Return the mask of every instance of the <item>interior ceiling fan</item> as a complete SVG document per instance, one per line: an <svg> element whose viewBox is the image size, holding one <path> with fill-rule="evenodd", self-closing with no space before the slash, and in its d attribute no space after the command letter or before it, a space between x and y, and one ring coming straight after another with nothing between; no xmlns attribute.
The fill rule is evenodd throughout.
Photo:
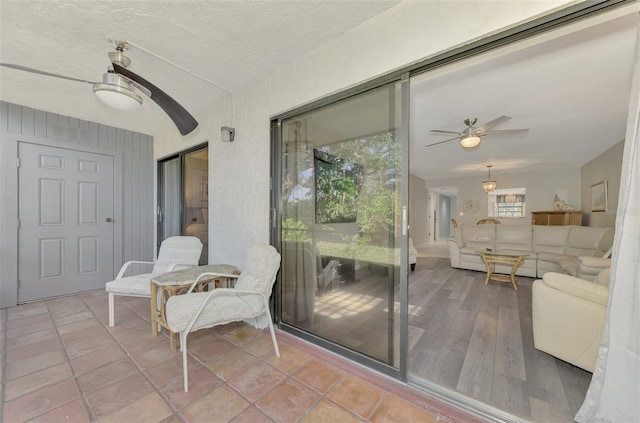
<svg viewBox="0 0 640 423"><path fill-rule="evenodd" d="M468 126L463 130L458 132L454 131L440 130L431 130L430 132L434 134L449 135L455 135L455 137L424 146L428 148L441 145L458 139L463 148L473 148L480 144L482 137L492 134L514 135L527 133L530 129L493 130L493 128L506 122L512 118L508 116L501 116L478 127L473 126L478 122L476 117L464 119L464 123Z"/></svg>
<svg viewBox="0 0 640 423"><path fill-rule="evenodd" d="M5 63L0 63L0 66L47 76L92 84L94 93L101 100L112 107L125 110L131 110L142 105L142 97L137 93L136 89L150 98L169 116L183 136L189 134L197 127L198 123L189 112L165 92L145 79L127 69L132 61L122 53L128 49L127 42L119 41L114 41L116 51L108 53L112 66L103 76L102 82L95 82L53 73L15 64Z"/></svg>

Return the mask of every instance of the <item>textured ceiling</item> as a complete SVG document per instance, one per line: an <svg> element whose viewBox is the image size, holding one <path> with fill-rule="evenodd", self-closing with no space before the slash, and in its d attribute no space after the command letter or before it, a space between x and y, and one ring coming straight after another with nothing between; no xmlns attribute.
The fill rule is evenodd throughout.
<svg viewBox="0 0 640 423"><path fill-rule="evenodd" d="M560 168L576 168L624 138L637 14L633 15L510 54L415 77L411 88L411 172L428 180L486 173L486 164L493 164L492 173ZM111 38L134 43L127 55L133 60L130 69L154 83L194 113L281 65L336 37L398 3L384 0L346 1L46 1L0 1L0 60L87 80L100 80L109 65L107 52L112 50ZM149 99L135 112L122 112L107 107L92 94L90 85L0 68L0 100L151 134L172 124L168 117ZM497 129L530 128L529 134L523 137L486 137L478 149L464 152L456 142L427 150L423 146L445 139L428 133L430 129L463 130L465 117L477 117L480 124L505 114L514 118ZM165 62L173 63L214 83L206 82ZM363 120L367 114L361 106Z"/></svg>
<svg viewBox="0 0 640 423"><path fill-rule="evenodd" d="M0 5L0 62L11 63L91 81L100 81L109 64L107 53L113 49L109 39L125 40L135 44L127 54L132 60L131 70L160 87L193 113L211 104L221 97L250 83L263 74L336 37L398 3L386 0L348 1L251 1L245 0L223 1L2 1ZM152 134L172 123L152 101L146 99L142 109L127 113L114 110L103 104L93 95L91 85L0 68L0 99L35 108ZM170 65L167 60L221 87L217 87Z"/></svg>

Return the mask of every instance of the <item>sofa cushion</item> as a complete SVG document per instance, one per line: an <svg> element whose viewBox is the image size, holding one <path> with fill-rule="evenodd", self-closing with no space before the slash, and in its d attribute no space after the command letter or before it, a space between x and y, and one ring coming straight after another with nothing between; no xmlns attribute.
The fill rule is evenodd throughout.
<svg viewBox="0 0 640 423"><path fill-rule="evenodd" d="M532 225L498 225L495 227L496 233L496 248L498 251L503 250L510 250L525 251L529 252L533 250L532 243L533 236L532 229Z"/></svg>
<svg viewBox="0 0 640 423"><path fill-rule="evenodd" d="M570 226L551 226L533 225L533 247L536 252L545 251L543 252L563 253L567 243L568 235L569 237Z"/></svg>
<svg viewBox="0 0 640 423"><path fill-rule="evenodd" d="M569 261L572 262L576 260L576 256L566 254L562 254L547 252L538 252L537 257L538 261L544 261L554 263L560 265L561 262L565 262Z"/></svg>
<svg viewBox="0 0 640 423"><path fill-rule="evenodd" d="M602 238L607 238L609 232L613 231L613 228L601 227L603 228L594 227L574 226L570 226L570 231L564 253L579 256L601 256L608 247L604 250L600 250Z"/></svg>
<svg viewBox="0 0 640 423"><path fill-rule="evenodd" d="M462 226L462 237L467 247L478 249L491 248L495 247L495 225L478 225L474 226L468 225Z"/></svg>

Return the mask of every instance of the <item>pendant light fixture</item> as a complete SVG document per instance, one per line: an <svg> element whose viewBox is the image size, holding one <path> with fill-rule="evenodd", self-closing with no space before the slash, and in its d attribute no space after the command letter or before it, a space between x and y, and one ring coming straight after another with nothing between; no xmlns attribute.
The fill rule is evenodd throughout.
<svg viewBox="0 0 640 423"><path fill-rule="evenodd" d="M488 180L484 181L483 181L481 185L484 192L490 192L494 191L497 187L497 182L493 180L491 180L490 171L492 165L487 165L488 171Z"/></svg>

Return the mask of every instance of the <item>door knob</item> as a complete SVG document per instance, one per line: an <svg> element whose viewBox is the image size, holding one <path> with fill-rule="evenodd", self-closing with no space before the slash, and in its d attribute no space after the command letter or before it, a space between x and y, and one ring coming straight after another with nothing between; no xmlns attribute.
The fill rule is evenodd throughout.
<svg viewBox="0 0 640 423"><path fill-rule="evenodd" d="M109 217L108 217L104 220L109 223L113 222L113 219Z"/></svg>

